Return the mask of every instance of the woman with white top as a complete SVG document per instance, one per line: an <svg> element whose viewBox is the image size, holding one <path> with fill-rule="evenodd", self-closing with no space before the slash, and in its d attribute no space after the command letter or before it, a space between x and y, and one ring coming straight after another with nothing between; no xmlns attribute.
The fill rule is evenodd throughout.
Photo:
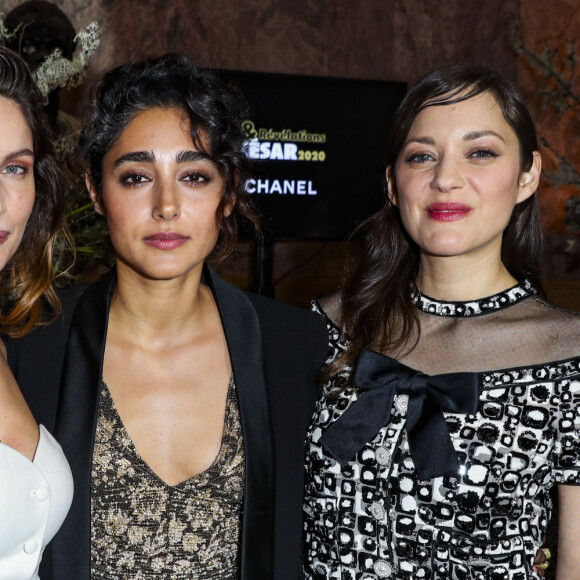
<svg viewBox="0 0 580 580"><path fill-rule="evenodd" d="M53 287L53 249L59 235L67 231L64 222L64 183L52 152L51 142L44 127L41 97L23 60L10 50L0 46L0 328L5 336L21 336L43 322L41 315L44 307L56 313L61 309ZM38 425L25 401L7 364L4 344L0 341L2 352L0 359L0 579L19 580L37 579L43 550L63 522L71 503L73 490L71 473L60 447L44 427Z"/></svg>

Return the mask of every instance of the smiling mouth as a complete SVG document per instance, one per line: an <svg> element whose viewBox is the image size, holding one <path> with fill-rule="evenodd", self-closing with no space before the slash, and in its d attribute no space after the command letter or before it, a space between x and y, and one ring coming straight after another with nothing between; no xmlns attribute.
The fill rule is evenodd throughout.
<svg viewBox="0 0 580 580"><path fill-rule="evenodd" d="M425 211L430 218L439 221L455 221L464 218L472 211L471 207L464 204L456 203L435 203L427 207Z"/></svg>

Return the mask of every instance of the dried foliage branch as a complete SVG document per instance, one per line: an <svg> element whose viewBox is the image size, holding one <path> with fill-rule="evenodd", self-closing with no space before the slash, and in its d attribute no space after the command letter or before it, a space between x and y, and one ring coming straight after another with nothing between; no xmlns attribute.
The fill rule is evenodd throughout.
<svg viewBox="0 0 580 580"><path fill-rule="evenodd" d="M62 52L58 49L51 53L38 67L34 73L37 85L41 93L46 96L55 89L62 88L72 88L81 84L83 80L91 58L96 51L100 43L100 32L97 22L92 22L78 33L74 40L77 44L77 53L72 60L63 57ZM5 27L2 13L0 13L0 44L5 44L20 33L20 26L11 32Z"/></svg>
<svg viewBox="0 0 580 580"><path fill-rule="evenodd" d="M56 50L47 57L35 71L36 82L41 92L45 96L57 88L72 88L80 85L83 80L91 58L100 44L100 32L96 22L92 22L84 29L79 32L75 38L77 45L77 53L72 60L65 58L60 50Z"/></svg>
<svg viewBox="0 0 580 580"><path fill-rule="evenodd" d="M542 97L546 106L552 106L561 113L572 110L580 112L580 95L575 92L576 72L579 62L576 50L576 39L556 38L556 46L546 47L543 51L536 53L524 44L519 33L519 25L513 27L512 42L514 49L518 55L524 57L537 72L544 81L543 85L537 90L537 94Z"/></svg>
<svg viewBox="0 0 580 580"><path fill-rule="evenodd" d="M572 185L576 187L580 190L580 172L561 154L557 151L546 138L541 138L540 140L543 147L550 151L557 159L559 169L556 171L548 172L545 177L549 184L555 187L566 185Z"/></svg>
<svg viewBox="0 0 580 580"><path fill-rule="evenodd" d="M559 269L556 274L577 275L580 271L580 178L580 161L577 154L578 148L573 144L568 143L559 132L565 131L575 135L575 127L580 126L580 79L579 68L580 56L577 50L577 38L566 38L565 34L555 35L545 41L542 50L536 51L523 43L518 24L513 28L512 43L515 51L529 66L536 84L530 95L539 107L540 117L544 119L544 124L540 128L546 133L540 141L543 148L550 153L556 168L544 171L543 176L547 184L564 195L564 207L554 209L554 216L566 216L554 222L552 234L548 239L553 258L558 261ZM553 580L552 570L548 569L546 576L547 580ZM548 542L555 553L558 546L553 542ZM550 533L549 537L554 538L556 533Z"/></svg>

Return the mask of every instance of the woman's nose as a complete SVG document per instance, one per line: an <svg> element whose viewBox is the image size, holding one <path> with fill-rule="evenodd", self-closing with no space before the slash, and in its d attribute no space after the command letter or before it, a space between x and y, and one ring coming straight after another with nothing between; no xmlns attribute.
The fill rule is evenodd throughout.
<svg viewBox="0 0 580 580"><path fill-rule="evenodd" d="M159 183L155 193L155 200L153 204L152 212L155 219L160 219L168 221L180 216L180 205L179 194L176 189L172 184Z"/></svg>
<svg viewBox="0 0 580 580"><path fill-rule="evenodd" d="M450 156L442 156L437 163L431 184L431 188L443 192L447 192L457 188L461 188L464 184L464 177L461 168L461 164L459 160L454 159Z"/></svg>

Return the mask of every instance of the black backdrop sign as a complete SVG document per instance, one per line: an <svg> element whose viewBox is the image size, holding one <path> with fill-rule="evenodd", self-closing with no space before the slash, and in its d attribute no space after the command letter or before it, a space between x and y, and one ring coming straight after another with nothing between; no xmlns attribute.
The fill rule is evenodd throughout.
<svg viewBox="0 0 580 580"><path fill-rule="evenodd" d="M245 151L253 161L253 175L247 186L248 192L256 197L266 231L276 238L343 239L358 222L378 209L383 199L380 186L384 169L383 157L391 118L406 89L403 83L232 71L223 71L224 76L236 82L244 92L250 108L249 118L243 123L247 138Z"/></svg>

